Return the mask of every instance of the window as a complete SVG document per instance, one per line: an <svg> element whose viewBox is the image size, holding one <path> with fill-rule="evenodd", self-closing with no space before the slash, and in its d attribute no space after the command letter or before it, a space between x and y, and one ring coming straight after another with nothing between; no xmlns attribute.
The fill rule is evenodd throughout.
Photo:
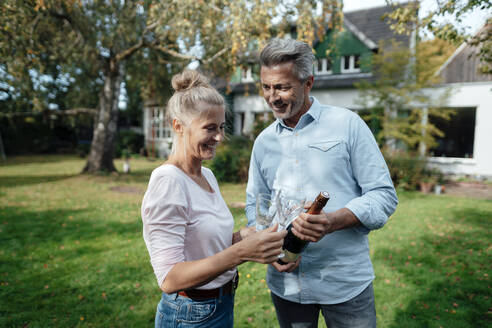
<svg viewBox="0 0 492 328"><path fill-rule="evenodd" d="M165 109L162 107L154 107L150 109L151 113L150 124L150 135L152 139L169 139L172 137L171 132L171 127L165 123L164 114Z"/></svg>
<svg viewBox="0 0 492 328"><path fill-rule="evenodd" d="M315 74L320 75L325 75L332 74L332 64L330 59L328 58L320 58L316 60L315 70Z"/></svg>
<svg viewBox="0 0 492 328"><path fill-rule="evenodd" d="M444 137L437 139L438 146L430 150L430 155L437 157L448 157L469 158L473 158L473 150L476 112L476 108L461 108L457 109L453 109L454 113L450 120L444 120L440 118L432 117L429 119L436 127L444 133Z"/></svg>
<svg viewBox="0 0 492 328"><path fill-rule="evenodd" d="M241 82L243 83L254 82L252 71L252 65L248 65L246 68L242 68L241 71Z"/></svg>
<svg viewBox="0 0 492 328"><path fill-rule="evenodd" d="M342 60L343 62L343 70L349 70L350 68L350 56L343 56Z"/></svg>
<svg viewBox="0 0 492 328"><path fill-rule="evenodd" d="M341 72L344 73L356 73L360 72L360 55L347 55L341 57Z"/></svg>
<svg viewBox="0 0 492 328"><path fill-rule="evenodd" d="M354 57L354 67L355 69L359 69L360 71L360 57L361 56L357 55L352 56Z"/></svg>

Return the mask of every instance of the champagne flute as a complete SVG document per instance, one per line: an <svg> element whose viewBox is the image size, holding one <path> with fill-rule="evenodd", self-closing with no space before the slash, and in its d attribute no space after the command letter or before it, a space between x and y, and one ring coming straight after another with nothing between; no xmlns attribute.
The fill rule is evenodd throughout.
<svg viewBox="0 0 492 328"><path fill-rule="evenodd" d="M273 202L271 194L263 193L259 193L256 197L256 230L259 231L266 229L270 226L277 212L277 209L274 202Z"/></svg>
<svg viewBox="0 0 492 328"><path fill-rule="evenodd" d="M279 214L279 230L286 229L289 224L295 219L297 218L299 214L303 211L306 199L304 193L290 193L285 191L280 190L277 196L276 201Z"/></svg>
<svg viewBox="0 0 492 328"><path fill-rule="evenodd" d="M297 193L293 194L285 190L279 190L277 194L276 200L276 204L278 212L279 231L286 229L291 222L298 217L298 216L303 210L306 199L304 193ZM286 256L284 250L278 257L280 260ZM285 239L284 241L284 247L285 245Z"/></svg>

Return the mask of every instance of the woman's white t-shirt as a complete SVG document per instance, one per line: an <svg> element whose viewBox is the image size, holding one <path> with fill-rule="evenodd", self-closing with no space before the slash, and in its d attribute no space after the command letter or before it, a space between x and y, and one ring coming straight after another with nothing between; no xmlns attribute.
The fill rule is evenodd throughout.
<svg viewBox="0 0 492 328"><path fill-rule="evenodd" d="M152 172L147 190L144 196L141 211L143 223L143 235L159 286L161 286L171 268L177 263L202 259L213 255L231 246L234 222L232 215L220 193L218 183L210 169L202 167L202 173L214 191L210 193L201 187L180 169L172 164L164 164ZM231 280L235 273L235 268L227 271L205 285L198 287L198 289L211 289L219 287Z"/></svg>

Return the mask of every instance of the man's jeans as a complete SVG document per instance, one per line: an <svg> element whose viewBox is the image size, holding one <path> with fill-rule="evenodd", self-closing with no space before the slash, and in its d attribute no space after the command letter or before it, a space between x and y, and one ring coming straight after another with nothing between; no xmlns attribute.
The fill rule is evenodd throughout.
<svg viewBox="0 0 492 328"><path fill-rule="evenodd" d="M285 300L271 293L271 296L276 309L277 317L281 328L305 328L318 327L318 320L320 309L324 317L328 328L376 328L376 317L373 286L372 282L362 293L350 300L344 303L327 305L321 304L301 304Z"/></svg>
<svg viewBox="0 0 492 328"><path fill-rule="evenodd" d="M155 328L173 328L202 327L233 328L233 323L234 295L224 295L218 298L207 299L202 301L196 301L186 297L178 295L177 293L170 294L162 293L162 298L158 305L155 320Z"/></svg>

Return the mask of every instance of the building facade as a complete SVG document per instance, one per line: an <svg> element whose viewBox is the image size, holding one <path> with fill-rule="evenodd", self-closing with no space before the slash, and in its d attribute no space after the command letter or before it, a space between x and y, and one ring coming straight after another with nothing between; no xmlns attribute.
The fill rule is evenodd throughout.
<svg viewBox="0 0 492 328"><path fill-rule="evenodd" d="M492 75L482 73L480 68L482 64L479 59L479 49L469 44L463 43L436 73L442 78L442 84L426 92L433 95L437 95L447 89L452 90L443 110L453 110L454 114L449 122L442 122L438 127L445 132L445 137L439 140L439 145L433 152L429 158L431 164L446 173L492 179L492 148L491 144L492 138ZM490 33L492 25L485 25L478 33Z"/></svg>
<svg viewBox="0 0 492 328"><path fill-rule="evenodd" d="M424 91L436 100L446 90L452 90L441 110L453 110L454 114L450 121L433 122L446 136L438 140L439 145L430 151L428 159L431 166L436 167L445 173L471 176L479 178L492 178L492 147L488 144L492 138L492 76L479 73L479 61L476 48L463 44L437 72L442 78L442 84ZM332 39L329 33L323 42L315 44L316 62L313 69L315 82L311 95L315 96L321 103L348 108L357 111L365 109L360 103L360 94L354 83L364 80L370 81L376 78L371 70L370 63L372 55L380 51L378 47L381 40L393 39L411 50L416 46L416 35L396 35L389 27L388 21L383 18L384 14L390 12L392 8L385 6L345 13L343 33L336 39L336 52L327 52ZM253 130L255 119L266 115L271 112L264 100L258 93L259 68L252 65L241 74L232 88L232 106L234 117L234 134L250 135Z"/></svg>

